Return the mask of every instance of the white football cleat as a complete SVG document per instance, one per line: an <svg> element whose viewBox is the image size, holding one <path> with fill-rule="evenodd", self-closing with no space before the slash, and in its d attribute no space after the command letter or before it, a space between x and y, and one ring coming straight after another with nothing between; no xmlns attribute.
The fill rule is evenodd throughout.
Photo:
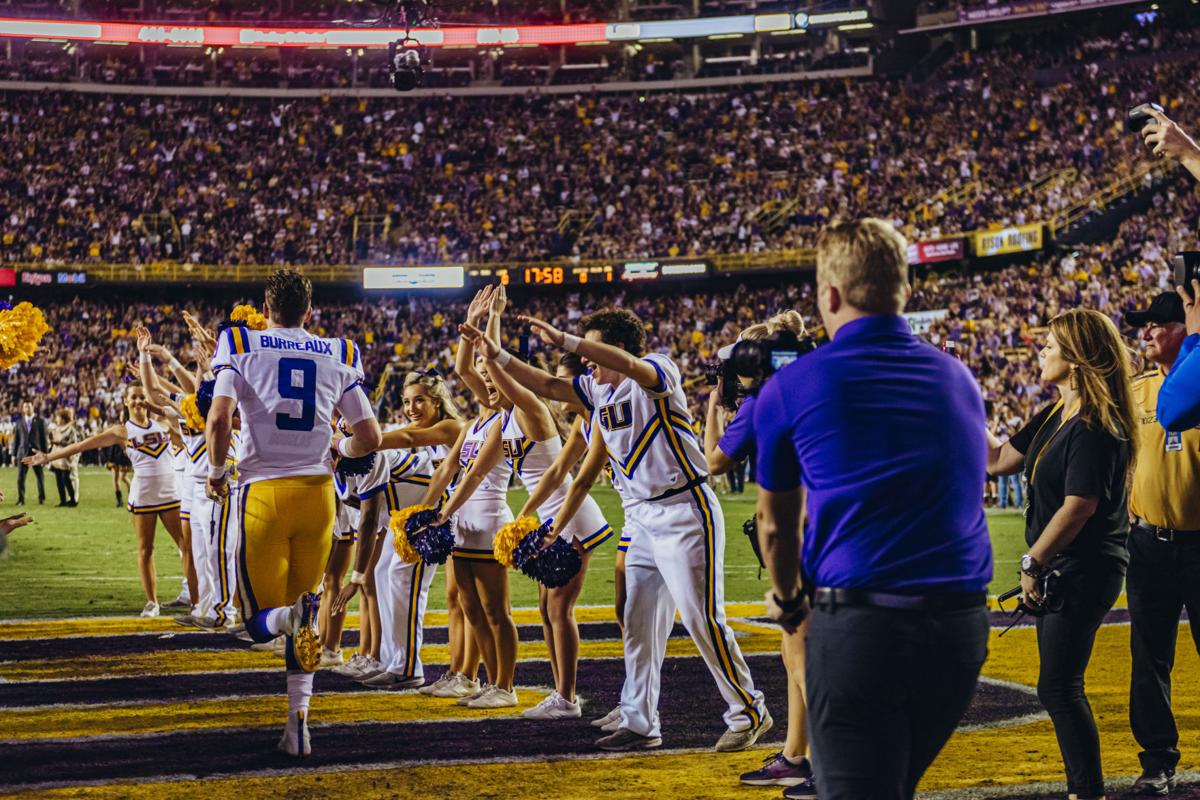
<svg viewBox="0 0 1200 800"><path fill-rule="evenodd" d="M160 605L155 601L148 601L144 607L140 614L140 618L157 618L160 614Z"/></svg>
<svg viewBox="0 0 1200 800"><path fill-rule="evenodd" d="M278 746L279 750L295 757L306 757L311 755L310 738L305 711L297 711L294 715L290 715L283 734Z"/></svg>
<svg viewBox="0 0 1200 800"><path fill-rule="evenodd" d="M568 701L555 691L536 706L524 711L522 716L529 719L549 720L564 719L576 719L581 717L581 708L578 701L573 703Z"/></svg>

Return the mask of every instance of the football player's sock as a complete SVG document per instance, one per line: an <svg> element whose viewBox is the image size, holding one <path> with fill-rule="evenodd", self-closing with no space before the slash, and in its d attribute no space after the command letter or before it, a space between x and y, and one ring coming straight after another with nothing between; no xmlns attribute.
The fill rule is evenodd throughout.
<svg viewBox="0 0 1200 800"><path fill-rule="evenodd" d="M289 709L289 719L293 718L297 711L304 711L306 717L312 693L313 681L313 673L290 669L287 672L288 701Z"/></svg>
<svg viewBox="0 0 1200 800"><path fill-rule="evenodd" d="M275 638L277 634L271 631L268 623L268 619L272 612L279 611L282 609L264 609L245 619L246 630L254 641L259 643L268 642Z"/></svg>
<svg viewBox="0 0 1200 800"><path fill-rule="evenodd" d="M289 632L291 628L291 616L292 608L289 606L285 606L266 610L266 625L271 634L275 636Z"/></svg>

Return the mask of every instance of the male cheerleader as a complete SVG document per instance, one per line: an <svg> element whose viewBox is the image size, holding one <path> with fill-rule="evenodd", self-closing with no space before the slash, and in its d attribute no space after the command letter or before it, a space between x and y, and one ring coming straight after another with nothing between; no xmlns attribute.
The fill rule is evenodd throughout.
<svg viewBox="0 0 1200 800"><path fill-rule="evenodd" d="M295 270L275 271L267 281L264 310L269 327L261 332L234 326L221 334L213 363L217 383L206 426L209 473L206 492L217 501L228 494L226 462L235 407L241 411L241 435L238 446L239 478L238 508L243 536L238 550L239 582L247 632L259 643L285 634L289 715L279 749L297 757L311 753L306 717L321 646L314 630L317 611L317 596L330 546L335 512L331 452L332 430L328 422L338 410L353 435L340 442L339 453L350 458L362 457L380 445L382 435L361 382L362 376L358 347L350 340L317 338L302 328L311 313L311 283Z"/></svg>
<svg viewBox="0 0 1200 800"><path fill-rule="evenodd" d="M538 319L521 317L546 344L578 353L591 372L571 380L554 377L500 352L490 363L530 389L550 399L581 402L598 420L599 430L592 446L605 447L621 492L630 545L626 558L627 602L624 616L626 677L621 696L621 724L615 732L596 741L601 749L617 751L659 747L662 742L657 708L663 659L676 608L729 706L724 716L728 728L716 745L718 752L749 749L773 724L760 692L754 689L749 670L731 631L726 627L723 600L724 523L715 493L708 487L704 455L694 433L678 369L669 358L657 353L644 357L645 331L640 319L626 309L604 309L583 318L584 338L567 334ZM553 527L556 536L570 521L602 467L603 459L588 457Z"/></svg>

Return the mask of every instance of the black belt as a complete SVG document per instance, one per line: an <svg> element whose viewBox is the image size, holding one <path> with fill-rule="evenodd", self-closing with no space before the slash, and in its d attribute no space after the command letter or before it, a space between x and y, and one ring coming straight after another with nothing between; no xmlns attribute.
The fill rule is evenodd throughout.
<svg viewBox="0 0 1200 800"><path fill-rule="evenodd" d="M689 481L681 487L669 490L655 497L649 498L648 502L658 501L682 494L705 484L708 479L708 475L703 475Z"/></svg>
<svg viewBox="0 0 1200 800"><path fill-rule="evenodd" d="M1156 539L1163 542L1172 542L1179 535L1185 536L1200 535L1200 531L1188 530L1179 530L1152 525L1141 518L1135 517L1133 525L1134 528L1150 534Z"/></svg>
<svg viewBox="0 0 1200 800"><path fill-rule="evenodd" d="M987 592L959 592L924 595L908 595L861 590L834 588L817 588L814 597L814 606L833 609L839 606L871 607L898 610L925 611L948 611L961 610L985 605L987 601Z"/></svg>

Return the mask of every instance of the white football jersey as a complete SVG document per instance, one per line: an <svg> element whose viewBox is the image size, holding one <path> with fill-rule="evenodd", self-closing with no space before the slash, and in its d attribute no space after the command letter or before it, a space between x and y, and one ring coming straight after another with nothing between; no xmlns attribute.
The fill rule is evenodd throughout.
<svg viewBox="0 0 1200 800"><path fill-rule="evenodd" d="M152 419L147 426L138 425L131 420L125 421L126 441L126 450L135 473L141 475L173 475L175 471L175 458L172 454L169 433L165 427Z"/></svg>
<svg viewBox="0 0 1200 800"><path fill-rule="evenodd" d="M658 371L659 385L655 390L645 389L629 377L616 386L600 385L588 374L576 377L573 383L577 394L600 427L614 475L614 482L623 500L650 500L704 479L707 473L705 458L693 426L678 368L667 356L651 354L644 358Z"/></svg>
<svg viewBox="0 0 1200 800"><path fill-rule="evenodd" d="M222 332L212 364L217 381L213 396L234 398L241 414L241 437L237 454L240 484L245 485L267 479L332 473L330 420L337 409L349 427L374 415L362 384L363 376L358 348L351 340L320 338L300 328L273 328L261 332L235 326Z"/></svg>

